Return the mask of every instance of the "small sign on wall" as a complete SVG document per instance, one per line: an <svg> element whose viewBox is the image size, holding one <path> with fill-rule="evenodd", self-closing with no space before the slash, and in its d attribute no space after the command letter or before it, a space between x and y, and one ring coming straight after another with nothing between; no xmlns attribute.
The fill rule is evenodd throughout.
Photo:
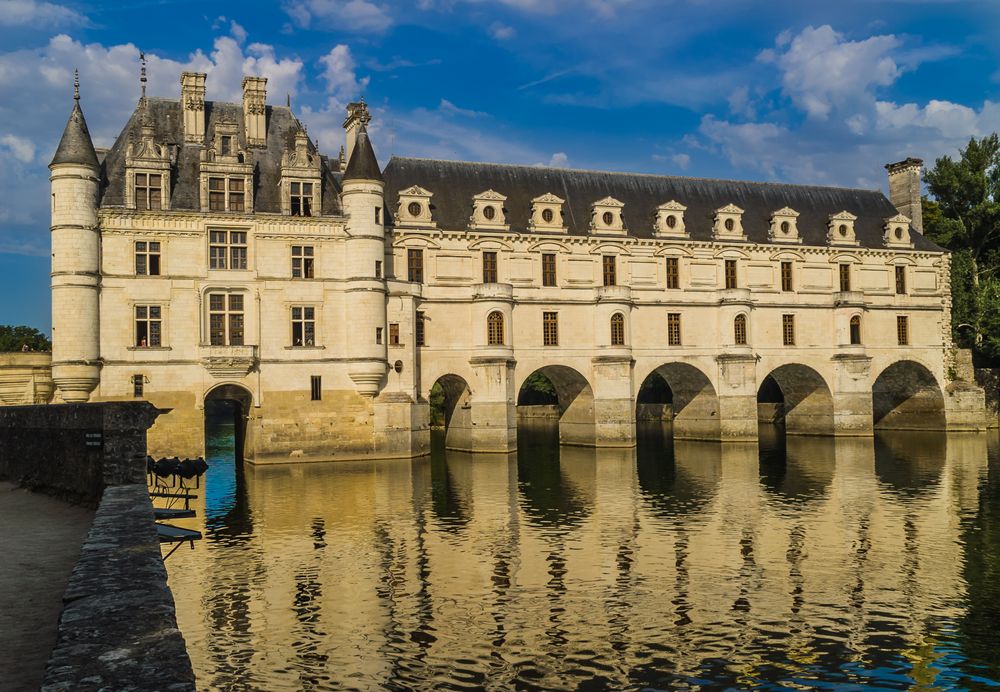
<svg viewBox="0 0 1000 692"><path fill-rule="evenodd" d="M94 447L100 448L103 444L103 433L99 431L97 432L85 432L85 446L89 448Z"/></svg>

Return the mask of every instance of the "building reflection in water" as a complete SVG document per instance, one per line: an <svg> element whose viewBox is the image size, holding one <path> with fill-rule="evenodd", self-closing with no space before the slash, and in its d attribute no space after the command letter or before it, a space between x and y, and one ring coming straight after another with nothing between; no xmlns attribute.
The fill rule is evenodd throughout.
<svg viewBox="0 0 1000 692"><path fill-rule="evenodd" d="M179 551L167 562L181 626L203 687L233 689L318 689L463 686L570 688L705 685L970 685L1000 677L995 622L1000 621L1000 485L995 438L912 434L860 439L789 437L763 429L760 445L672 442L667 429L642 430L636 450L560 447L552 430L523 430L516 455L473 455L442 450L423 460L246 467L225 512L199 512L207 537L194 551Z"/></svg>

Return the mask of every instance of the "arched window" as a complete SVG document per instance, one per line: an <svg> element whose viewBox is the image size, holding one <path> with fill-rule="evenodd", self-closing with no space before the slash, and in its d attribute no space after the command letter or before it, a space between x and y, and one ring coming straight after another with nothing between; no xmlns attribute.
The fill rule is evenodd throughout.
<svg viewBox="0 0 1000 692"><path fill-rule="evenodd" d="M502 313L498 311L494 311L489 314L487 320L487 327L488 345L504 345L504 319Z"/></svg>
<svg viewBox="0 0 1000 692"><path fill-rule="evenodd" d="M742 314L735 316L734 323L734 343L737 345L747 345L747 325L746 316Z"/></svg>
<svg viewBox="0 0 1000 692"><path fill-rule="evenodd" d="M610 321L611 335L611 346L623 346L625 343L625 337L624 318L621 313L617 313L612 316Z"/></svg>
<svg viewBox="0 0 1000 692"><path fill-rule="evenodd" d="M856 315L850 318L850 344L855 345L861 345L861 319L859 315Z"/></svg>

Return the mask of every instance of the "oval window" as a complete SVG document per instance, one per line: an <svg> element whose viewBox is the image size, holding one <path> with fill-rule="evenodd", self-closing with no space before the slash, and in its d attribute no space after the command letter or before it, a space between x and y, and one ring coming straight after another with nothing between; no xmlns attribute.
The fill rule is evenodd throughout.
<svg viewBox="0 0 1000 692"><path fill-rule="evenodd" d="M609 226L613 224L614 220L614 216L611 212L607 211L608 212L604 212L602 217L604 225Z"/></svg>
<svg viewBox="0 0 1000 692"><path fill-rule="evenodd" d="M542 211L541 215L543 222L547 223L551 223L553 219L553 210L547 208Z"/></svg>
<svg viewBox="0 0 1000 692"><path fill-rule="evenodd" d="M730 218L729 218L724 221L724 226L727 231L733 231L733 230L735 226L734 220Z"/></svg>
<svg viewBox="0 0 1000 692"><path fill-rule="evenodd" d="M496 215L496 210L494 206L486 206L483 210L483 215L485 219L489 220L493 220Z"/></svg>
<svg viewBox="0 0 1000 692"><path fill-rule="evenodd" d="M789 233L789 223L786 221L782 221L780 225L781 232L785 234Z"/></svg>
<svg viewBox="0 0 1000 692"><path fill-rule="evenodd" d="M670 215L666 217L666 224L668 228L675 228L677 221L675 215Z"/></svg>
<svg viewBox="0 0 1000 692"><path fill-rule="evenodd" d="M902 239L903 235L903 231L902 227L898 226L895 229L895 235L896 239Z"/></svg>
<svg viewBox="0 0 1000 692"><path fill-rule="evenodd" d="M407 208L408 212L411 217L419 217L422 210L422 206L417 202L410 202Z"/></svg>
<svg viewBox="0 0 1000 692"><path fill-rule="evenodd" d="M839 233L841 237L846 237L848 233L848 228L845 224L841 224L839 227Z"/></svg>

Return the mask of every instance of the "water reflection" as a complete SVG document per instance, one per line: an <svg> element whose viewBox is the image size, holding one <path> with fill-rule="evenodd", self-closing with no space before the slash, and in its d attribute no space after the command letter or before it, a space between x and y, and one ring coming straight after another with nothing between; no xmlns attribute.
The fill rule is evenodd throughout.
<svg viewBox="0 0 1000 692"><path fill-rule="evenodd" d="M671 442L668 428L644 433L635 451L559 447L553 430L522 431L519 453L507 456L446 453L440 448L427 460L246 467L224 512L198 513L210 528L195 551L178 551L167 564L184 633L202 686L215 689L472 688L666 688L708 686L981 686L1000 678L996 622L1000 621L1000 473L995 436L988 451L985 436L880 436L877 440L763 437L759 446Z"/></svg>

